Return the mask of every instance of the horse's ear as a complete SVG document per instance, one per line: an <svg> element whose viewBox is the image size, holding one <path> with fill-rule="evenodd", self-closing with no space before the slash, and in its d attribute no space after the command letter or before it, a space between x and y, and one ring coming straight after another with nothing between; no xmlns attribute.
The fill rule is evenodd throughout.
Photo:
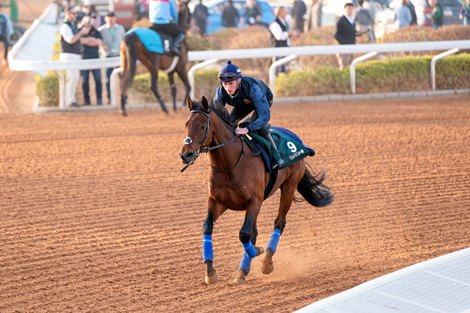
<svg viewBox="0 0 470 313"><path fill-rule="evenodd" d="M191 111L193 107L193 103L191 98L189 95L187 98L187 106L189 111Z"/></svg>
<svg viewBox="0 0 470 313"><path fill-rule="evenodd" d="M204 95L203 97L202 95L201 104L201 105L206 112L210 111L209 110L209 105L207 100Z"/></svg>

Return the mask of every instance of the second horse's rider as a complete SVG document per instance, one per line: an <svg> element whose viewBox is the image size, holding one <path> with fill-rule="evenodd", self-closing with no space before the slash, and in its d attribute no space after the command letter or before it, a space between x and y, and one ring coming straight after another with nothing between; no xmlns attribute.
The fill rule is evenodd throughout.
<svg viewBox="0 0 470 313"><path fill-rule="evenodd" d="M149 19L152 24L151 29L155 30L155 31L169 35L173 37L172 44L170 47L171 52L176 55L180 55L180 44L184 41L185 37L184 31L178 23L178 8L175 0L149 0Z"/></svg>

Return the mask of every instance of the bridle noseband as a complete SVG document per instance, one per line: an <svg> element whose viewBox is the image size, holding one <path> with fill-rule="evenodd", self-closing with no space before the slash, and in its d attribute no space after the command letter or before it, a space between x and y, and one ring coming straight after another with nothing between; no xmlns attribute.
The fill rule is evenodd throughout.
<svg viewBox="0 0 470 313"><path fill-rule="evenodd" d="M196 113L200 113L207 117L207 124L205 128L204 138L198 143L200 146L198 150L193 149L192 146L193 141L191 137L186 137L184 140L184 144L190 146L194 153L192 160L181 169L181 173L188 167L194 163L201 153L207 153L210 151L221 148L227 145L232 143L236 140L238 136L236 135L220 144L214 146L210 146L204 145L209 135L209 129L212 125L211 123L210 112L206 112L198 109L190 110L190 114Z"/></svg>

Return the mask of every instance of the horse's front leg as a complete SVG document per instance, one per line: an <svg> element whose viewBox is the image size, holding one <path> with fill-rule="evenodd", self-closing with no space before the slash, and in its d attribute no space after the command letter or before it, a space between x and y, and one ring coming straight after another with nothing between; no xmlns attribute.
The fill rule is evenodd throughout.
<svg viewBox="0 0 470 313"><path fill-rule="evenodd" d="M244 223L240 231L239 237L244 249L244 253L241 261L238 275L234 282L238 284L246 282L246 277L249 273L252 259L264 253L264 249L260 247L256 247L256 240L258 233L256 225L256 221L261 205L252 206L247 209Z"/></svg>
<svg viewBox="0 0 470 313"><path fill-rule="evenodd" d="M215 283L218 281L218 276L213 264L214 257L213 256L213 246L212 239L213 227L215 222L218 218L226 209L226 208L217 205L214 199L209 197L208 204L208 213L204 222L203 227L203 260L206 265L205 282L207 285Z"/></svg>

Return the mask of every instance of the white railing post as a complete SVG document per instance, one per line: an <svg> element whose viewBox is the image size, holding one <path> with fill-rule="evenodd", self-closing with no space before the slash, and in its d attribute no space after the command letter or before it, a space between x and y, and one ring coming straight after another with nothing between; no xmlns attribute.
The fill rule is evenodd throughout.
<svg viewBox="0 0 470 313"><path fill-rule="evenodd" d="M275 97L275 88L276 74L276 70L278 67L290 62L298 57L296 56L298 55L290 55L285 57L274 62L271 65L269 69L269 85L272 92Z"/></svg>
<svg viewBox="0 0 470 313"><path fill-rule="evenodd" d="M191 88L190 95L191 99L195 99L195 72L200 69L206 67L219 61L219 59L218 59L213 58L197 64L192 67L191 68L188 72L188 77Z"/></svg>
<svg viewBox="0 0 470 313"><path fill-rule="evenodd" d="M432 90L436 90L436 65L437 61L443 58L456 53L460 50L458 48L454 48L454 49L449 50L439 54L433 57L431 61L430 68L431 80L431 84Z"/></svg>
<svg viewBox="0 0 470 313"><path fill-rule="evenodd" d="M366 54L353 60L350 66L350 80L351 92L352 94L356 94L356 64L365 61L374 57L379 53L376 52L370 52Z"/></svg>
<svg viewBox="0 0 470 313"><path fill-rule="evenodd" d="M118 102L116 98L117 92L119 88L119 81L120 83L119 75L122 71L122 67L119 67L114 69L110 77L110 105L116 108L118 107Z"/></svg>

